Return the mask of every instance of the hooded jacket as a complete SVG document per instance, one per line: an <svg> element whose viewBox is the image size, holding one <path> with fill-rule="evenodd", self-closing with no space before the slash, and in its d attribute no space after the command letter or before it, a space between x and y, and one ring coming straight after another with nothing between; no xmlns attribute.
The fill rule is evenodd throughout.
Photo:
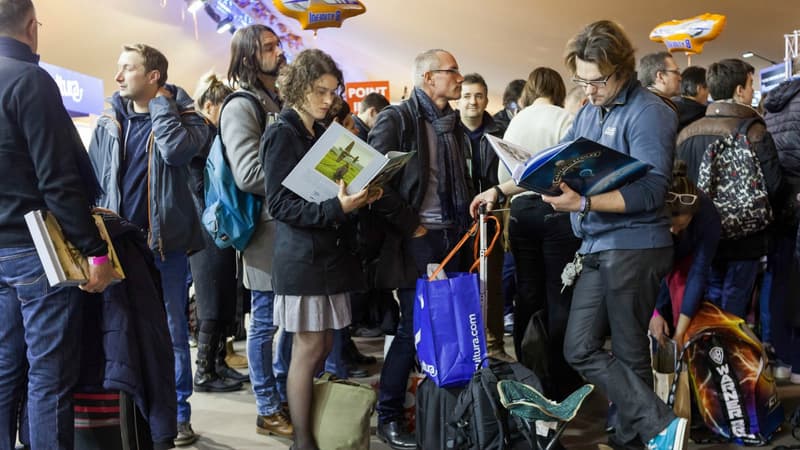
<svg viewBox="0 0 800 450"><path fill-rule="evenodd" d="M781 165L787 175L800 179L800 79L796 79L782 83L769 92L764 107L766 112L764 117L769 131L773 137Z"/></svg>
<svg viewBox="0 0 800 450"><path fill-rule="evenodd" d="M193 110L193 101L183 89L170 85L165 86L173 95L172 99L162 96L151 99L149 103L149 111L152 128L147 141L147 200L148 232L147 239L149 247L163 255L172 251L195 251L203 247L202 232L190 189L189 176L189 164L192 158L207 142L212 131L204 118ZM131 110L130 101L115 93L110 101L113 108L100 117L89 147L89 153L95 173L105 192L100 201L100 206L119 212L123 195L120 183L120 171L125 143L121 125Z"/></svg>

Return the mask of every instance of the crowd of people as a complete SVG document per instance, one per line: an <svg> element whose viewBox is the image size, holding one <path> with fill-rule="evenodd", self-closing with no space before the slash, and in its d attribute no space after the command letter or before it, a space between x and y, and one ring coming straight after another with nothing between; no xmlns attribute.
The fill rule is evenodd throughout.
<svg viewBox="0 0 800 450"><path fill-rule="evenodd" d="M96 325L83 322L82 301L113 293L115 273L91 212L114 213L136 227L150 251L165 310L157 312L172 343L171 358L148 362L148 355L131 355L131 364L161 367L174 381L169 395L138 407L170 412L164 422L152 427L155 448L192 444L198 437L191 426L191 392L230 392L253 386L257 433L293 438L293 450L317 449L311 421L313 379L324 370L343 378L364 375L358 364L373 361L358 351L351 336L371 334L350 324L377 326L370 302L400 310L380 374L377 436L395 449L415 449L418 443L403 416L407 382L415 364L413 317L416 280L427 273L428 264L442 261L472 223L481 204L490 210L508 207L506 247L490 254L486 318L487 357L505 362L519 358L530 321L542 319L550 339L549 376L542 380L547 397L562 400L586 379L608 398L615 413L609 443L615 448L682 449L687 424L653 393L648 334L681 342L700 303L706 299L743 318L751 312L755 292L761 292L761 337L776 359L776 372L800 384L800 336L788 299L796 266L800 173L800 81L787 82L770 91L759 110L752 108L754 67L736 58L682 70L669 52L651 53L636 61L634 48L620 25L610 21L592 22L567 42L565 64L575 86L569 89L556 68L536 67L525 80L513 80L504 91L502 110L493 116L487 112L489 86L479 73L463 74L454 54L440 48L421 52L413 62L413 89L405 101L395 105L373 93L353 113L341 98L344 79L336 62L322 50L303 50L287 64L278 35L266 25L254 24L234 32L226 80L206 74L194 96L168 82L168 60L159 50L144 44L123 45L115 78L118 88L85 149L63 105L55 82L37 65L38 20L31 0L0 0L0 118L6 125L0 132L0 184L0 293L0 450L13 448L16 438L30 449L73 449L72 393L81 375L81 328ZM650 165L642 177L609 192L588 196L560 183L560 196L541 195L518 188L484 136L498 136L535 154L560 142L587 137ZM349 194L340 179L338 196L319 203L307 201L281 183L334 120L382 152L397 150L417 152L394 178L381 188ZM752 231L732 230L710 194L699 187L706 148L723 137L741 132L757 160L772 220ZM215 139L221 141L237 188L264 201L252 238L241 251L218 247L203 227L206 158ZM88 281L77 287L50 287L22 216L36 209L49 209L80 253L88 258ZM230 367L228 338L237 320L237 300L248 293L247 376ZM197 301L197 354L194 374L190 360L187 280L192 280ZM465 250L449 261L447 270L464 271L473 260ZM515 356L504 351L503 332L511 333ZM570 281L561 272L566 266L580 267ZM603 347L610 335L611 353Z"/></svg>

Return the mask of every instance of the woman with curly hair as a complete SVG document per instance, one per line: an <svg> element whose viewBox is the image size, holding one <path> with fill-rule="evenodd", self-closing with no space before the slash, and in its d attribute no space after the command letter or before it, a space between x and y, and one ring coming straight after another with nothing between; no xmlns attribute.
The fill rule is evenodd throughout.
<svg viewBox="0 0 800 450"><path fill-rule="evenodd" d="M317 449L311 429L312 378L320 371L333 343L334 330L342 329L350 324L351 318L348 293L364 287L360 266L354 247L355 229L349 216L351 212L377 199L381 193L371 195L365 190L352 195L346 194L344 181L339 181L340 189L337 197L317 203L308 202L281 184L326 129L318 122L324 119L343 86L342 73L331 57L320 50L313 49L301 52L292 63L281 70L278 81L286 105L277 122L268 129L262 141L261 156L265 174L268 211L277 223L277 237L273 257L273 280L275 295L275 325L294 333L292 356L289 369L287 392L295 439L293 450Z"/></svg>

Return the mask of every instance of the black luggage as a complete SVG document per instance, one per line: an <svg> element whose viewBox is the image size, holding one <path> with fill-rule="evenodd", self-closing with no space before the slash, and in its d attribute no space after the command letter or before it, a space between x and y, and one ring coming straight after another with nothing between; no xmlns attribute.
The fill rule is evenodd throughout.
<svg viewBox="0 0 800 450"><path fill-rule="evenodd" d="M499 380L516 380L541 390L541 383L534 373L520 364L492 361L489 367L480 369L467 386L454 388L440 388L427 378L419 385L417 393L416 431L418 447L425 450L432 449L463 450L501 450L521 448L530 448L517 422L500 403L496 385Z"/></svg>

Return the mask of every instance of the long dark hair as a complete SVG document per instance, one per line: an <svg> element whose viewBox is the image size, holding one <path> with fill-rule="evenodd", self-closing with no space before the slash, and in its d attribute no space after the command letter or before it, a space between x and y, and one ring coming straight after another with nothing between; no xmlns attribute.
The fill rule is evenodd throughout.
<svg viewBox="0 0 800 450"><path fill-rule="evenodd" d="M253 24L236 31L231 41L231 57L227 77L231 86L248 88L259 87L263 88L259 79L260 67L258 58L261 51L261 36L263 32L269 32L278 37L272 28L262 24Z"/></svg>

